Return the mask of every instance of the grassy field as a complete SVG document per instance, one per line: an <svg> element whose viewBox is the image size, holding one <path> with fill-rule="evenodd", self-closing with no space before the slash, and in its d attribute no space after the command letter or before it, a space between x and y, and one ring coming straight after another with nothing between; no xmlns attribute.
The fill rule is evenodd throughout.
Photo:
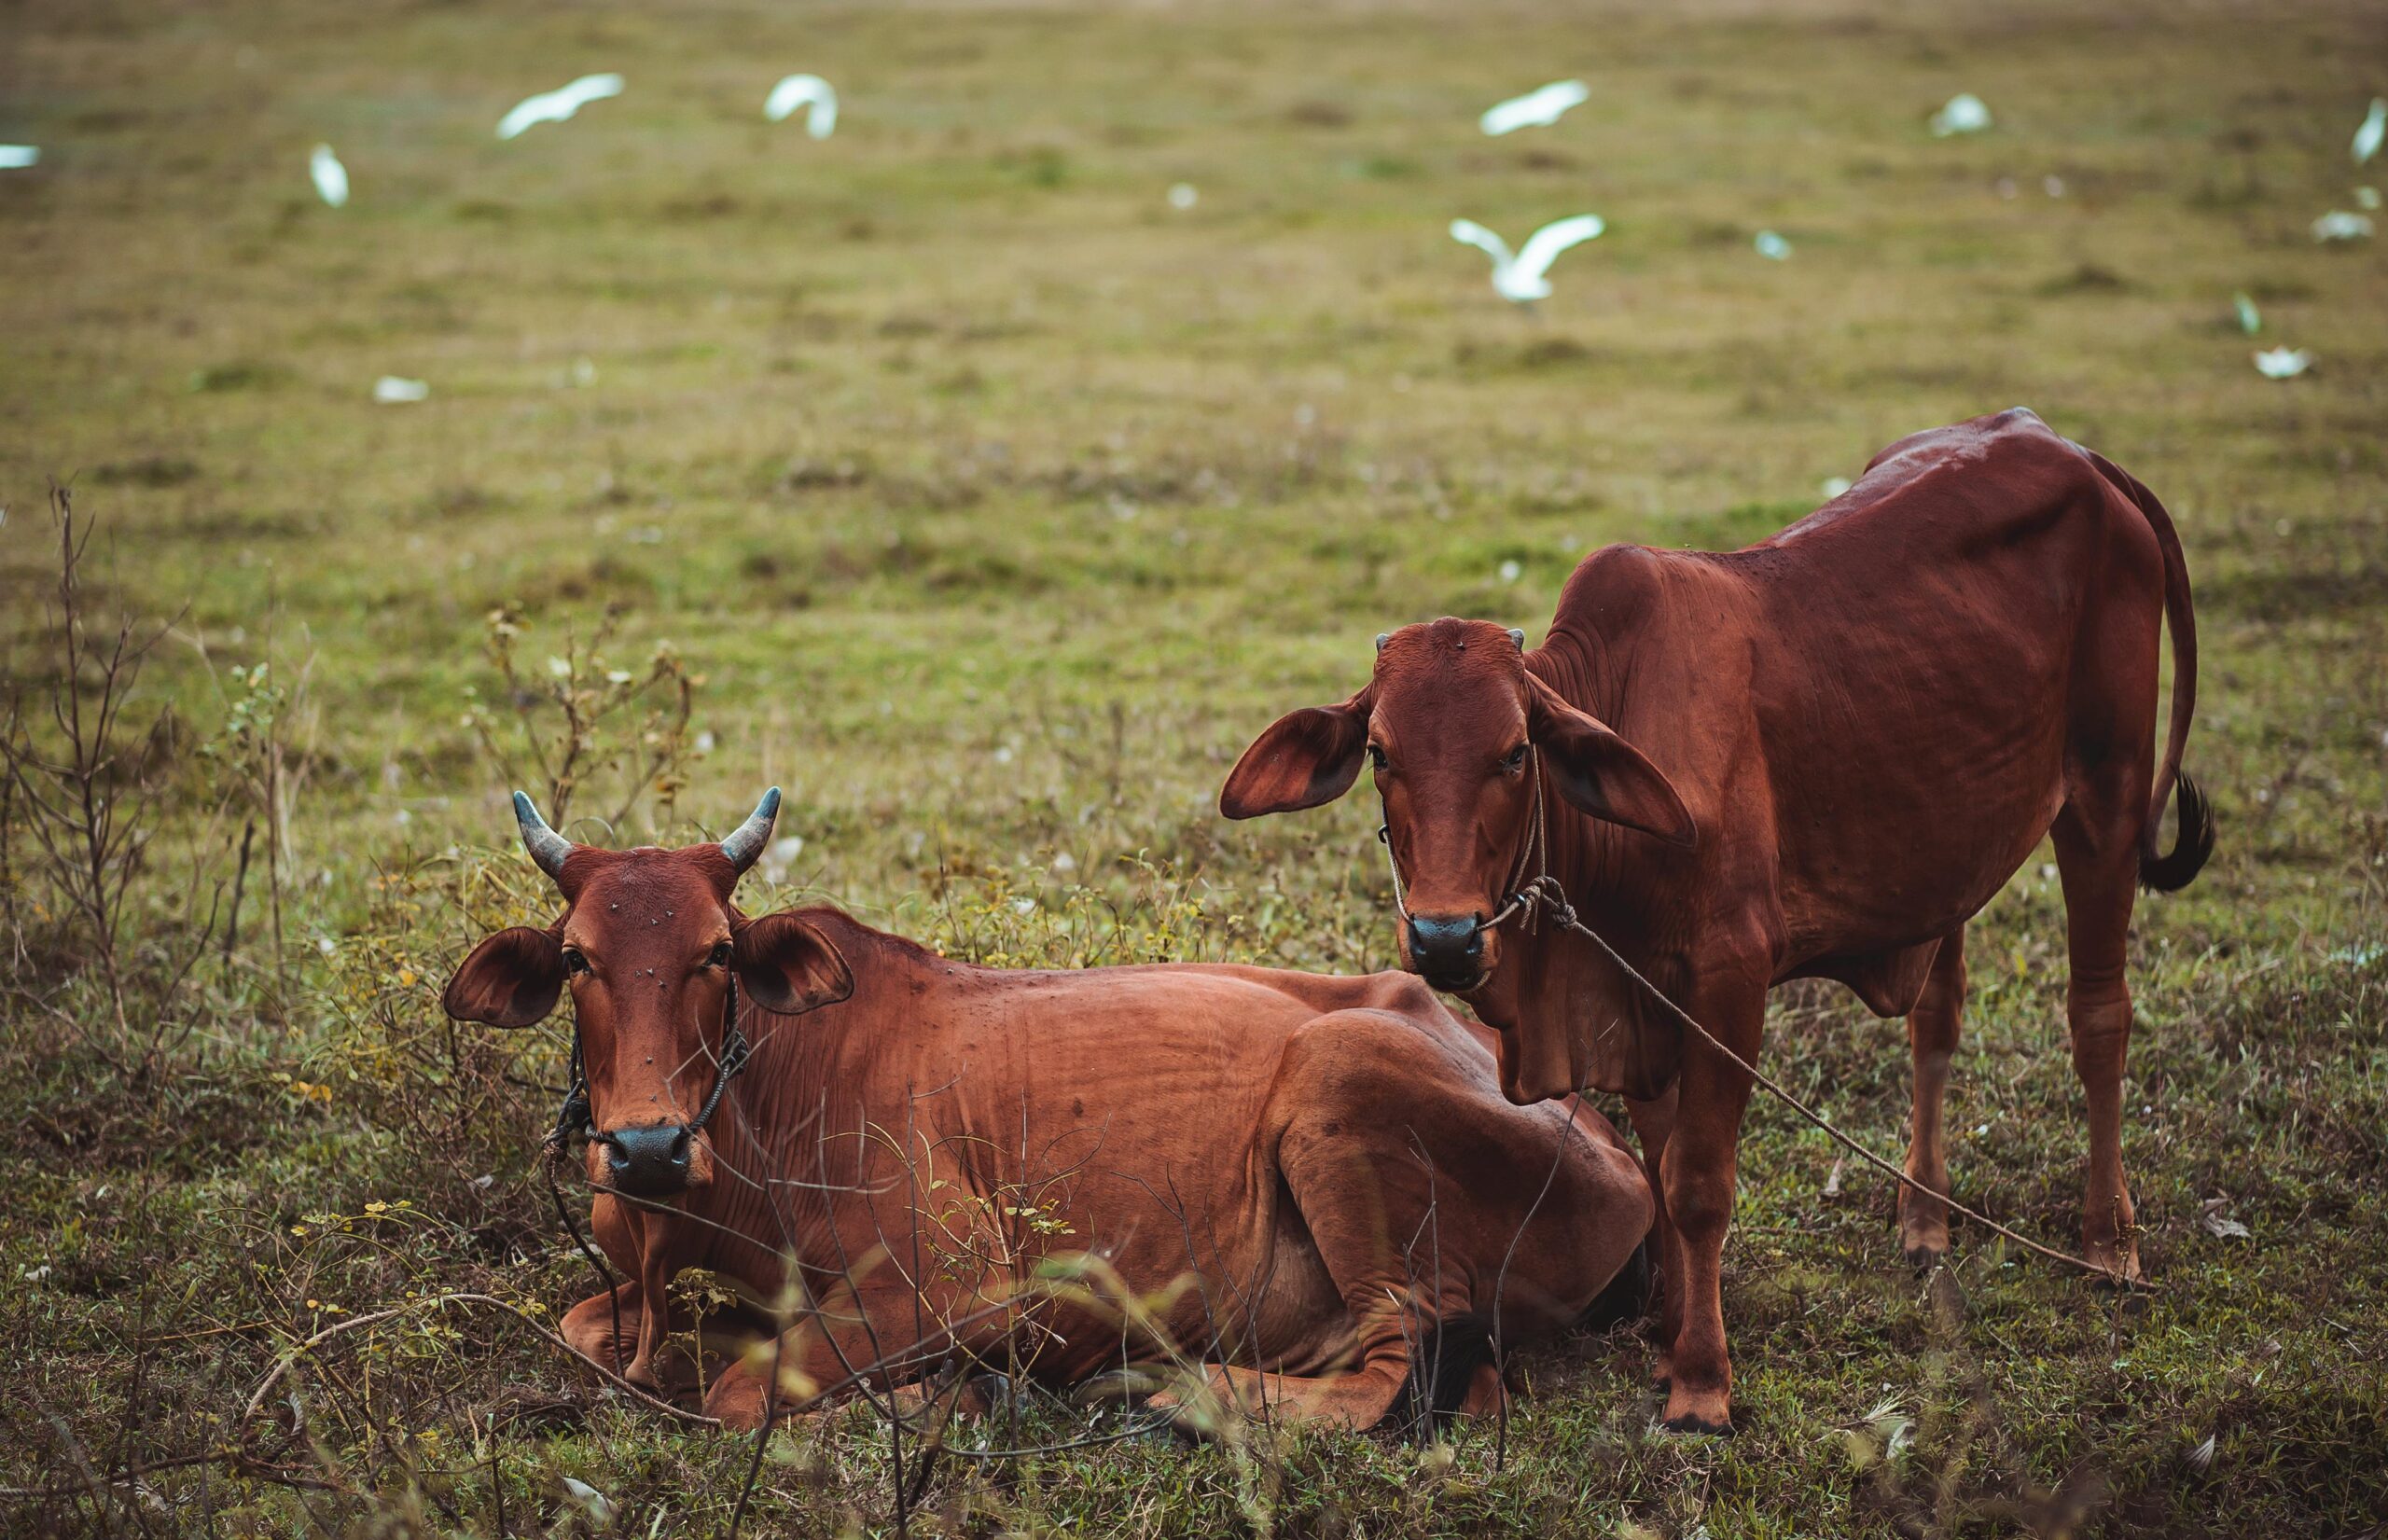
<svg viewBox="0 0 2388 1540"><path fill-rule="evenodd" d="M42 146L38 167L0 173L0 590L7 684L35 715L59 686L48 483L72 482L98 608L174 621L140 678L110 787L155 795L118 935L128 1018L10 801L0 1066L0 1525L12 1533L506 1533L600 1528L562 1478L603 1491L620 1534L719 1533L738 1500L750 1448L628 1407L507 1316L408 1303L462 1290L562 1308L589 1290L535 1174L563 1039L447 1032L436 990L481 928L548 909L507 825L507 770L555 731L554 674L664 676L599 727L600 756L639 757L651 705L687 681L687 728L658 716L668 794L619 762L584 778L572 833L623 842L721 829L775 781L802 849L745 901L808 894L978 959L1076 963L1176 954L1355 970L1392 958L1367 799L1247 826L1215 813L1226 766L1276 712L1353 689L1378 630L1450 612L1539 630L1572 563L1605 541L1730 547L1791 520L1900 434L2020 403L2142 477L2180 522L2204 653L2188 763L2219 804L2220 849L2193 889L2141 906L2127 1153L2157 1293L2124 1300L1960 1229L1951 1267L1921 1282L1900 1265L1887 1192L1773 1105L1754 1107L1725 1284L1742 1429L1730 1441L1655 1435L1647 1339L1631 1329L1535 1355L1518 1415L1432 1448L1302 1431L1200 1448L1142 1440L932 1469L904 1521L919 1534L2366 1534L2388 1518L2388 269L2377 240L2316 243L2311 221L2356 203L2348 136L2388 76L2388 20L2376 6L1656 7L899 7L22 3L0 21L0 140ZM1982 916L1951 1121L1958 1195L2033 1234L2071 1244L2084 1145L2062 1023L2062 908L2038 856ZM1823 988L1785 992L1770 1030L1770 1064L1877 1150L1899 1147L1908 1099L1904 1034ZM745 1533L881 1535L898 1524L884 1438L859 1410L773 1445ZM1589 210L1610 229L1558 261L1550 300L1512 308L1444 226L1465 215L1509 236ZM1556 126L1488 140L1473 119L1491 102L1573 74L1592 97ZM503 144L490 131L516 99L605 69L629 91ZM774 79L820 72L845 98L830 140L760 117ZM250 1426L249 1391L301 1337L391 1308L300 1365ZM255 828L238 944L201 923ZM1936 139L1925 118L1960 90L1991 104L1991 132ZM305 171L319 140L346 161L354 201L324 207ZM2252 350L2309 348L2307 376L2262 379ZM380 375L428 382L419 405L376 405ZM1078 1437L1080 1415L1037 1406L1037 1438Z"/></svg>

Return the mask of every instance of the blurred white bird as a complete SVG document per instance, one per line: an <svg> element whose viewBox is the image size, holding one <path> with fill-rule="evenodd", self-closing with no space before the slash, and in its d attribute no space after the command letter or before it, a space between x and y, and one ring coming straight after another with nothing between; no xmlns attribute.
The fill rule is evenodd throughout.
<svg viewBox="0 0 2388 1540"><path fill-rule="evenodd" d="M2359 186L2353 189L2358 206L2366 211L2380 211L2382 206L2381 195L2376 187Z"/></svg>
<svg viewBox="0 0 2388 1540"><path fill-rule="evenodd" d="M1761 230L1755 238L1755 248L1758 255L1769 259L1779 261L1787 259L1792 254L1793 248L1788 241L1773 230Z"/></svg>
<svg viewBox="0 0 2388 1540"><path fill-rule="evenodd" d="M2352 151L2355 163L2361 165L2367 163L2388 139L2388 99L2375 98L2370 104L2368 112L2353 136Z"/></svg>
<svg viewBox="0 0 2388 1540"><path fill-rule="evenodd" d="M2234 294L2233 300L2238 321L2244 334L2252 336L2259 332L2261 326L2260 314L2250 296L2242 291Z"/></svg>
<svg viewBox="0 0 2388 1540"><path fill-rule="evenodd" d="M2374 223L2367 215L2334 210L2314 220L2312 229L2314 240L2320 242L2369 238L2374 232Z"/></svg>
<svg viewBox="0 0 2388 1540"><path fill-rule="evenodd" d="M526 98L507 113L496 128L496 137L507 141L534 126L546 122L561 122L570 118L585 104L621 94L624 88L623 76L616 73L584 76L557 90Z"/></svg>
<svg viewBox="0 0 2388 1540"><path fill-rule="evenodd" d="M780 80L768 96L764 110L768 121L784 121L800 108L809 106L806 127L811 138L825 139L834 132L839 106L835 90L823 77L809 74L794 74Z"/></svg>
<svg viewBox="0 0 2388 1540"><path fill-rule="evenodd" d="M1515 302L1522 303L1548 297L1552 291L1545 276L1558 256L1572 246L1598 237L1604 229L1604 221L1597 215L1582 215L1548 223L1534 232L1515 255L1495 232L1468 219L1454 219L1449 228L1451 238L1485 252L1492 260L1492 283L1497 293Z"/></svg>
<svg viewBox="0 0 2388 1540"><path fill-rule="evenodd" d="M1933 134L1941 137L1982 132L1992 125L1992 114L1980 98L1970 93L1961 93L1951 99L1932 117L1930 124Z"/></svg>
<svg viewBox="0 0 2388 1540"><path fill-rule="evenodd" d="M372 393L373 399L380 404L403 404L423 401L429 394L428 383L423 381L385 375L376 381Z"/></svg>
<svg viewBox="0 0 2388 1540"><path fill-rule="evenodd" d="M1189 183L1181 182L1172 186L1167 192L1167 200L1172 207L1180 211L1191 210L1199 201L1199 190Z"/></svg>
<svg viewBox="0 0 2388 1540"><path fill-rule="evenodd" d="M591 1486L570 1477L562 1477L562 1481L568 1494L586 1510L590 1519L601 1528L609 1525L614 1516L614 1506L606 1497Z"/></svg>
<svg viewBox="0 0 2388 1540"><path fill-rule="evenodd" d="M310 160L310 171L315 187L324 202L333 208L343 207L349 199L349 180L344 167L327 144L318 144L312 150Z"/></svg>
<svg viewBox="0 0 2388 1540"><path fill-rule="evenodd" d="M1853 484L1849 479L1839 477L1826 478L1822 484L1823 494L1829 500L1836 498L1849 492Z"/></svg>
<svg viewBox="0 0 2388 1540"><path fill-rule="evenodd" d="M1488 136L1500 136L1525 126L1547 126L1554 123L1567 111L1589 99L1590 90L1581 80L1571 79L1550 83L1525 95L1504 101L1482 113L1479 121L1481 132Z"/></svg>
<svg viewBox="0 0 2388 1540"><path fill-rule="evenodd" d="M23 169L32 167L38 162L40 152L38 146L21 145L0 145L0 169Z"/></svg>
<svg viewBox="0 0 2388 1540"><path fill-rule="evenodd" d="M2310 356L2302 351L2282 347L2257 353L2253 355L2256 367L2267 379L2283 380L2299 376L2310 368Z"/></svg>

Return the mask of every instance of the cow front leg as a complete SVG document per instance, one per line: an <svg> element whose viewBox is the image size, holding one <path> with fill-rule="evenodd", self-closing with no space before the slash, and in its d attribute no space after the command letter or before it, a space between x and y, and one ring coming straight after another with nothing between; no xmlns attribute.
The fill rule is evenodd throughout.
<svg viewBox="0 0 2388 1540"><path fill-rule="evenodd" d="M1659 1351L1652 1375L1655 1387L1663 1393L1671 1388L1673 1345L1681 1329L1683 1318L1683 1265L1677 1252L1679 1237L1669 1217L1664 1186L1664 1158L1676 1116L1678 1089L1672 1086L1658 1098L1646 1101L1627 1100L1626 1108L1639 1142L1644 1167L1655 1202L1655 1217L1649 1240L1651 1259L1659 1272L1659 1311L1657 1334Z"/></svg>
<svg viewBox="0 0 2388 1540"><path fill-rule="evenodd" d="M1753 1082L1749 1075L1686 1028L1676 1118L1667 1142L1661 1171L1664 1208L1677 1234L1673 1263L1680 1269L1681 1316L1669 1359L1670 1383L1662 1425L1672 1432L1716 1434L1730 1433L1730 1366L1721 1306L1721 1256L1734 1205L1738 1136ZM1692 1006L1692 1015L1745 1061L1755 1063L1764 1017L1763 986L1721 1000L1715 992Z"/></svg>
<svg viewBox="0 0 2388 1540"><path fill-rule="evenodd" d="M637 1288L645 1305L636 1330L634 1355L621 1373L626 1380L649 1390L667 1391L666 1340L670 1328L669 1286L682 1269L684 1258L674 1254L675 1226L666 1215L651 1212L640 1214L642 1245Z"/></svg>
<svg viewBox="0 0 2388 1540"><path fill-rule="evenodd" d="M1905 1172L1911 1179L1945 1198L1951 1190L1947 1163L1944 1112L1950 1065L1959 1038L1966 979L1964 953L1964 932L1961 927L1940 942L1923 991L1908 1019L1913 1064L1912 1128ZM1927 1270L1945 1257L1949 1245L1949 1211L1946 1204L1903 1185L1899 1189L1898 1211L1902 1247L1906 1259L1919 1270Z"/></svg>

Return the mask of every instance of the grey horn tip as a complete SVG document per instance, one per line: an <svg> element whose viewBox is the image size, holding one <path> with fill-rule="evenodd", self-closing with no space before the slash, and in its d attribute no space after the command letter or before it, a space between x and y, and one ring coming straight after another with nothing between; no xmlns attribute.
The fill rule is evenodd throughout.
<svg viewBox="0 0 2388 1540"><path fill-rule="evenodd" d="M1379 633L1375 639L1375 650L1380 653L1384 650L1390 641L1390 633Z"/></svg>
<svg viewBox="0 0 2388 1540"><path fill-rule="evenodd" d="M1507 631L1518 649L1521 652L1525 649L1525 633L1521 629L1513 628Z"/></svg>
<svg viewBox="0 0 2388 1540"><path fill-rule="evenodd" d="M753 865L768 844L782 799L782 791L776 785L766 791L749 818L722 840L719 849L741 874Z"/></svg>
<svg viewBox="0 0 2388 1540"><path fill-rule="evenodd" d="M527 793L518 789L513 794L514 810L526 851L544 872L554 879L560 879L565 861L572 850L572 844L548 825Z"/></svg>

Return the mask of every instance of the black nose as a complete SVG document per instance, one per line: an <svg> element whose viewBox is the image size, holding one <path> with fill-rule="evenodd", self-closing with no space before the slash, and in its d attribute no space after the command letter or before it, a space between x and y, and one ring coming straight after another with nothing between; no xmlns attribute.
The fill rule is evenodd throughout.
<svg viewBox="0 0 2388 1540"><path fill-rule="evenodd" d="M657 1198L678 1194L686 1189L688 1180L690 1132L684 1125L623 1128L602 1136L608 1152L611 1185L631 1196Z"/></svg>
<svg viewBox="0 0 2388 1540"><path fill-rule="evenodd" d="M1480 969L1483 948L1482 925L1475 915L1450 917L1412 916L1409 923L1409 940L1412 964L1430 980L1471 981Z"/></svg>

